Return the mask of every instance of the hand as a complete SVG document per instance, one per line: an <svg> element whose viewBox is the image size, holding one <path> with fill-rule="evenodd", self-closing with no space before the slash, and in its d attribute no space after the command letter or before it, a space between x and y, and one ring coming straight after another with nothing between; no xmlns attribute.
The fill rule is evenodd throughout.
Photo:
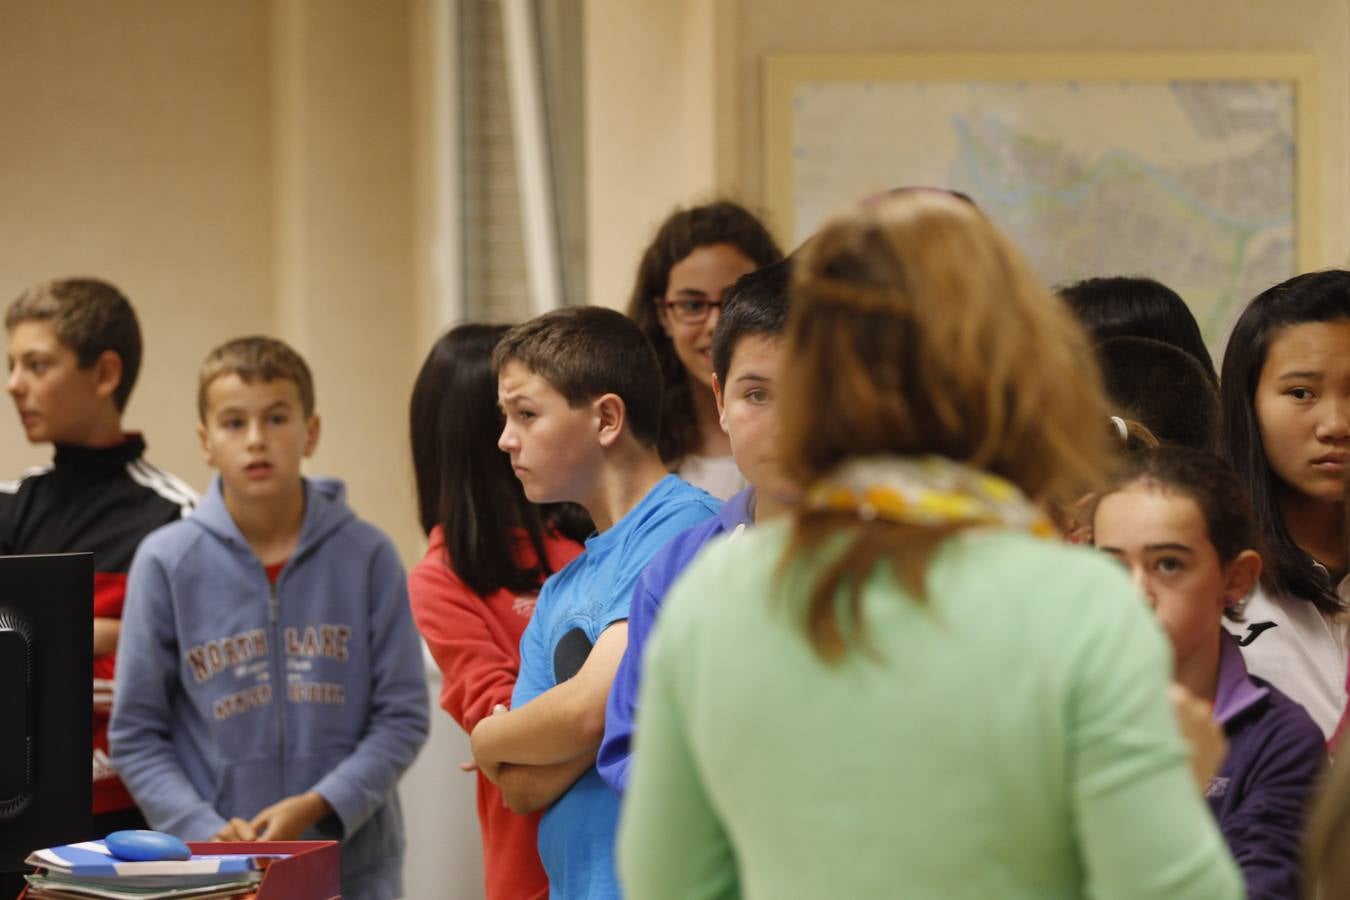
<svg viewBox="0 0 1350 900"><path fill-rule="evenodd" d="M1192 773L1201 792L1205 791L1209 782L1217 772L1227 753L1227 743L1222 727L1214 721L1210 705L1179 684L1172 684L1170 695L1181 732L1190 749Z"/></svg>
<svg viewBox="0 0 1350 900"><path fill-rule="evenodd" d="M500 761L488 761L475 757L474 760L461 763L459 768L465 772L479 771L493 784L498 783L501 765ZM494 718L509 712L508 707L502 704L497 704L493 707L491 715L480 720L475 726L470 736L471 746L475 746L482 738L482 733L490 732L493 727L491 723Z"/></svg>
<svg viewBox="0 0 1350 900"><path fill-rule="evenodd" d="M472 765L473 769L479 770L493 784L499 784L501 776L502 763L492 764L485 764L480 767L476 760L463 765ZM497 704L493 707L492 716L496 716L504 714L510 711L506 705L501 704ZM465 771L470 771L470 769L465 769Z"/></svg>
<svg viewBox="0 0 1350 900"><path fill-rule="evenodd" d="M332 808L320 794L312 791L286 798L266 808L257 814L249 824L258 834L258 841L282 841L295 840L323 817L332 812Z"/></svg>
<svg viewBox="0 0 1350 900"><path fill-rule="evenodd" d="M252 841L257 840L257 835L253 826L247 821L237 817L229 820L210 840L227 842L240 841Z"/></svg>

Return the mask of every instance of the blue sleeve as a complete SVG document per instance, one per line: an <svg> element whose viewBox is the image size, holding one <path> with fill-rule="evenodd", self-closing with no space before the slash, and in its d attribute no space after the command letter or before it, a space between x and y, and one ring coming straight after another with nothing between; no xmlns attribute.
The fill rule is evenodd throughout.
<svg viewBox="0 0 1350 900"><path fill-rule="evenodd" d="M1245 770L1229 773L1234 781L1231 789L1245 792L1237 805L1220 818L1220 829L1245 878L1250 900L1273 900L1304 895L1301 874L1302 836L1313 791L1326 758L1323 733L1301 708L1291 702L1281 706L1270 722L1261 722L1263 742Z"/></svg>
<svg viewBox="0 0 1350 900"><path fill-rule="evenodd" d="M552 687L552 654L547 637L547 605L552 603L559 583L555 580L560 576L556 575L545 584L537 598L535 609L520 640L520 667L511 698L511 709L519 708Z"/></svg>
<svg viewBox="0 0 1350 900"><path fill-rule="evenodd" d="M622 794L627 784L631 750L631 741L645 644L668 584L653 571L660 567L653 563L640 577L634 593L628 624L628 641L607 700L604 736L598 753L596 767L602 780Z"/></svg>
<svg viewBox="0 0 1350 900"><path fill-rule="evenodd" d="M143 542L135 555L129 573L119 641L115 694L109 729L111 761L152 827L189 840L208 840L225 825L225 820L198 792L181 765L173 743L173 733L184 724L174 720L174 698L180 693L180 664L171 586L162 561L147 551L149 542Z"/></svg>
<svg viewBox="0 0 1350 900"><path fill-rule="evenodd" d="M655 519L639 533L635 533L625 549L622 572L594 623L594 634L590 635L592 642L611 624L629 618L636 583L639 577L660 550L681 533L711 518L719 508L710 496L706 501L699 499L671 505L660 519Z"/></svg>
<svg viewBox="0 0 1350 900"><path fill-rule="evenodd" d="M404 571L393 547L383 535L372 559L366 590L369 598L371 681L372 688L365 733L355 749L333 771L323 776L312 788L330 803L343 825L344 835L352 835L389 795L426 740L429 728L429 704L420 640L412 621Z"/></svg>
<svg viewBox="0 0 1350 900"><path fill-rule="evenodd" d="M713 583L711 576L692 586L687 580L674 590L670 608L652 634L646 653L646 669L640 691L642 747L632 767L630 788L624 798L616 849L617 862L626 898L739 898L743 895L732 842L712 800L696 759L688 716L690 675L698 671L698 659L691 651L699 625L687 614L681 600ZM785 797L792 786L784 785Z"/></svg>

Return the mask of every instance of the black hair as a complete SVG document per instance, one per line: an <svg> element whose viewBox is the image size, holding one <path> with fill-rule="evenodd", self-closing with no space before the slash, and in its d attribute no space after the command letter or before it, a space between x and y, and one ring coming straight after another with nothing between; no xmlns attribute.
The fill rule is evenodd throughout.
<svg viewBox="0 0 1350 900"><path fill-rule="evenodd" d="M1114 413L1141 421L1160 441L1215 452L1220 450L1221 412L1218 391L1196 358L1172 345L1148 338L1123 336L1109 339L1097 345L1095 351L1103 378L1103 383Z"/></svg>
<svg viewBox="0 0 1350 900"><path fill-rule="evenodd" d="M1217 387L1218 379L1212 358L1204 342L1198 323L1183 299L1172 289L1155 280L1142 277L1118 277L1091 278L1056 288L1057 293L1066 301L1096 342L1123 336L1150 338L1172 345L1189 354L1199 362L1212 385Z"/></svg>
<svg viewBox="0 0 1350 900"><path fill-rule="evenodd" d="M1190 447L1174 445L1138 452L1127 457L1107 488L1098 495L1098 501L1135 483L1155 483L1167 492L1182 495L1194 501L1204 519L1208 538L1221 562L1226 565L1249 548L1261 555L1263 548L1262 533L1237 475L1223 459L1211 452ZM1225 609L1225 617L1235 621L1242 620L1238 609Z"/></svg>
<svg viewBox="0 0 1350 900"><path fill-rule="evenodd" d="M699 434L689 377L661 323L658 304L667 292L670 269L701 247L729 243L759 268L779 260L784 256L764 224L743 206L727 201L719 202L675 211L664 222L642 256L628 303L627 314L637 323L654 347L659 361L663 385L662 420L658 449L667 466L677 467L682 459L698 446Z"/></svg>
<svg viewBox="0 0 1350 900"><path fill-rule="evenodd" d="M740 277L727 292L723 300L722 310L712 337L712 354L714 371L722 390L726 390L726 381L734 352L741 339L748 336L781 336L785 331L788 312L788 294L792 263L789 257Z"/></svg>
<svg viewBox="0 0 1350 900"><path fill-rule="evenodd" d="M497 404L497 380L491 363L493 350L508 326L463 324L446 333L433 346L418 374L410 404L410 431L420 523L425 534L438 524L442 526L450 569L476 594L486 597L502 589L520 593L534 592L551 572L544 539L551 530L578 541L592 530L588 519L572 504L535 505L528 501L506 455L495 445L504 422ZM520 551L528 547L533 564L522 566Z"/></svg>
<svg viewBox="0 0 1350 900"><path fill-rule="evenodd" d="M1272 342L1282 330L1292 325L1350 319L1350 270L1330 270L1300 275L1267 289L1248 304L1234 326L1223 359L1221 393L1228 458L1244 484L1264 531L1269 557L1263 581L1271 591L1307 599L1324 613L1337 613L1344 608L1323 568L1293 540L1279 505L1279 485L1264 448L1254 402L1255 392Z"/></svg>

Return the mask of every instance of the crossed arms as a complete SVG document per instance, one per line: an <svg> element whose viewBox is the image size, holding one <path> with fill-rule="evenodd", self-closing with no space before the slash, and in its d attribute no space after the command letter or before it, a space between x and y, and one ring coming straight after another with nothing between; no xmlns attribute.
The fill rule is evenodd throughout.
<svg viewBox="0 0 1350 900"><path fill-rule="evenodd" d="M603 630L577 674L512 711L499 710L480 721L471 734L471 747L479 770L501 789L508 808L518 813L529 813L550 805L593 766L604 731L606 702L614 676L627 644L627 621L619 621Z"/></svg>

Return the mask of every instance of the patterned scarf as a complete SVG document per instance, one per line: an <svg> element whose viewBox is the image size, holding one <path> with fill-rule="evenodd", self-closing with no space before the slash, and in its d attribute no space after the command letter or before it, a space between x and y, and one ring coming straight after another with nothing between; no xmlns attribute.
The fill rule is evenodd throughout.
<svg viewBox="0 0 1350 900"><path fill-rule="evenodd" d="M881 456L849 460L812 486L802 502L805 509L853 514L866 521L879 519L899 524L992 526L1024 530L1043 538L1058 539L1058 532L1042 511L1027 499L1017 487L1005 479L940 456L932 455L915 457Z"/></svg>

